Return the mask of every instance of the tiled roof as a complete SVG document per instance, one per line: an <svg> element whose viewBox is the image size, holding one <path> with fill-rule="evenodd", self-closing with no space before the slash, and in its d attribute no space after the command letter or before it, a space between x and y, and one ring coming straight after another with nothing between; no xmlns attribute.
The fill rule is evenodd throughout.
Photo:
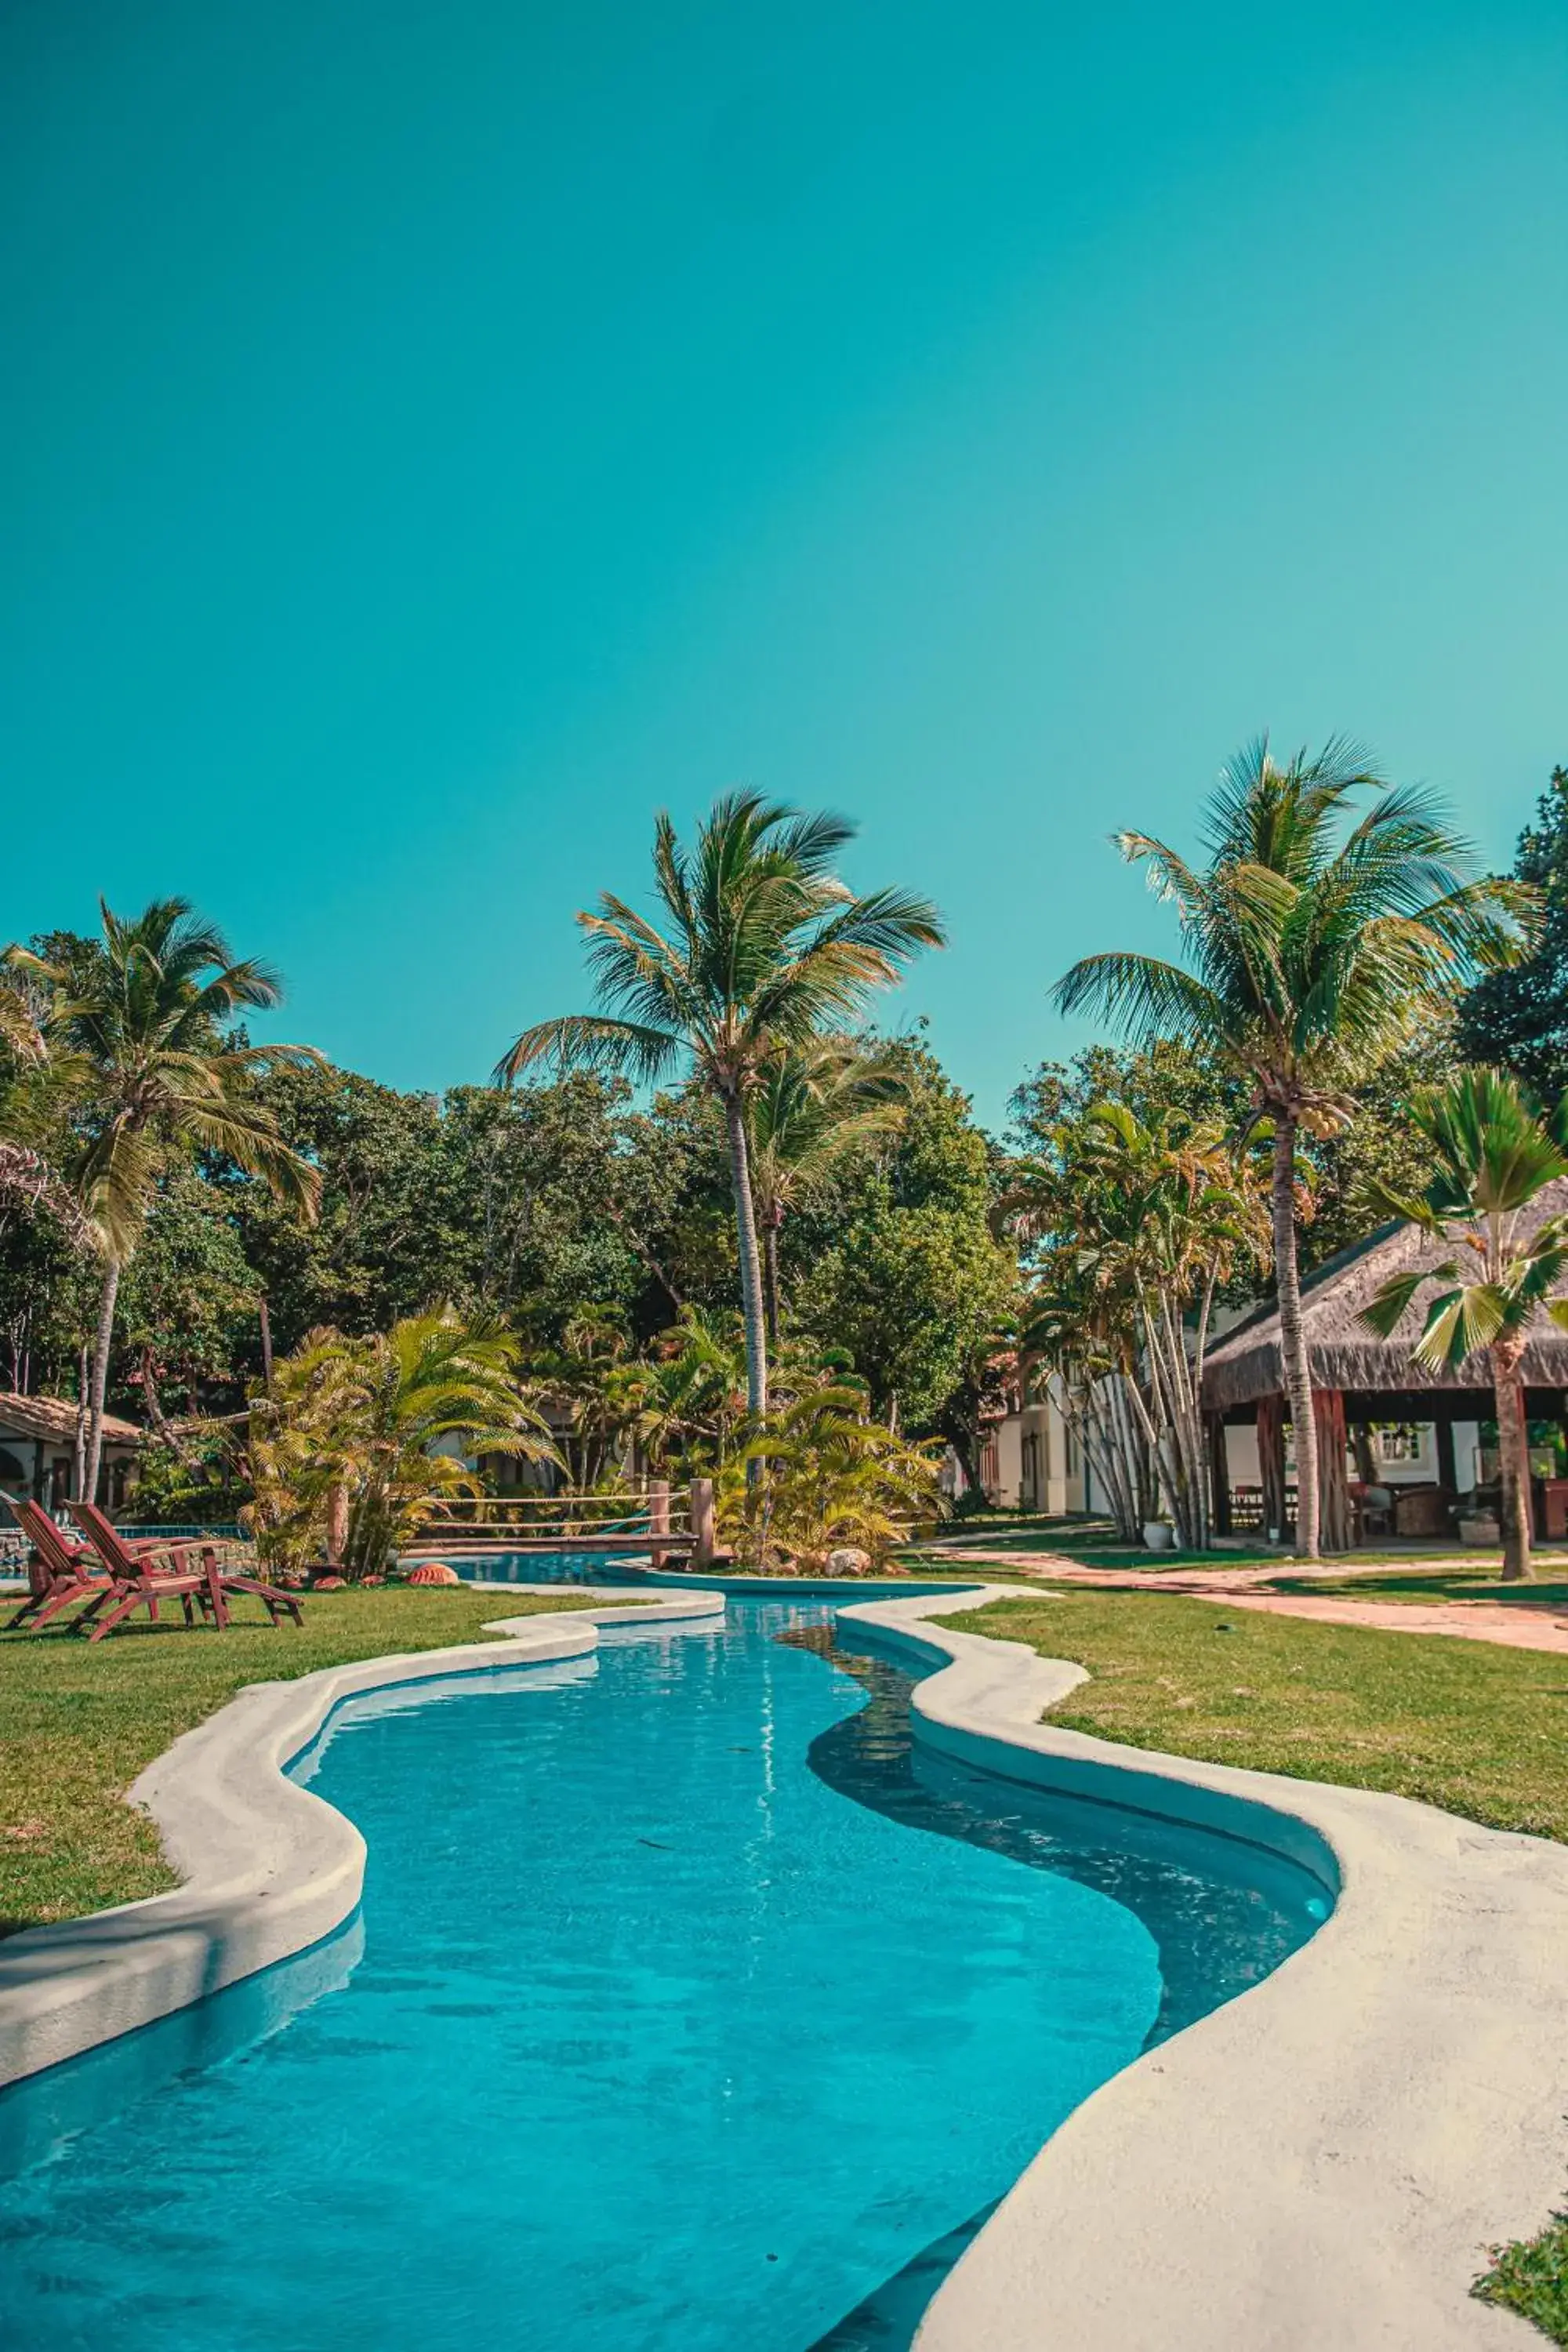
<svg viewBox="0 0 1568 2352"><path fill-rule="evenodd" d="M47 1396L0 1392L0 1436L14 1435L68 1444L75 1440L78 1409L75 1402ZM141 1444L145 1433L135 1424L106 1412L103 1423L104 1439L121 1444Z"/></svg>

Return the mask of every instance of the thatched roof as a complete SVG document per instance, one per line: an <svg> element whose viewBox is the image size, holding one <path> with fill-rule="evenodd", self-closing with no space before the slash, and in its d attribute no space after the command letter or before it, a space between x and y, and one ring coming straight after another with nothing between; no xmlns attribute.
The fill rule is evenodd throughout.
<svg viewBox="0 0 1568 2352"><path fill-rule="evenodd" d="M0 1392L0 1435L9 1434L68 1445L74 1442L78 1409L75 1402L47 1396ZM135 1424L106 1412L102 1421L105 1441L120 1444L142 1444L145 1433Z"/></svg>
<svg viewBox="0 0 1568 2352"><path fill-rule="evenodd" d="M1393 1338L1383 1340L1360 1319L1362 1311L1390 1276L1424 1263L1435 1266L1456 1254L1453 1246L1433 1242L1409 1223L1390 1223L1327 1262L1302 1282L1303 1318L1314 1388L1356 1392L1490 1390L1492 1374L1485 1356L1473 1356L1458 1374L1412 1366L1412 1349L1436 1286L1424 1284ZM1210 1411L1226 1412L1284 1391L1279 1308L1270 1301L1225 1334L1207 1355L1203 1385L1204 1404ZM1531 1327L1521 1371L1529 1388L1568 1387L1568 1336L1542 1318ZM1568 1212L1568 1178L1545 1187L1522 1221L1531 1229L1548 1215Z"/></svg>

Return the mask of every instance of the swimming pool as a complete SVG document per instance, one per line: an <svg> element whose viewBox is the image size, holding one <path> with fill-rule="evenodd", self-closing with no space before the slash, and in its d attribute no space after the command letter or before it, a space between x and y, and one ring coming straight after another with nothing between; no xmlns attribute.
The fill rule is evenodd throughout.
<svg viewBox="0 0 1568 2352"><path fill-rule="evenodd" d="M0 2145L31 2159L0 2201L0 2341L16 2347L115 2345L116 2352L363 2352L481 2345L605 2352L897 2346L973 2226L1069 2109L1153 2039L1252 1982L1309 1935L1328 1906L1317 1880L1260 1850L963 1771L909 1743L904 1671L871 1650L835 1651L821 1606L744 1599L711 1627L607 1633L596 1656L367 1695L342 1706L296 1769L363 1827L371 1853L363 1914L345 1937L206 2005L199 2026L174 2018L0 2097Z"/></svg>

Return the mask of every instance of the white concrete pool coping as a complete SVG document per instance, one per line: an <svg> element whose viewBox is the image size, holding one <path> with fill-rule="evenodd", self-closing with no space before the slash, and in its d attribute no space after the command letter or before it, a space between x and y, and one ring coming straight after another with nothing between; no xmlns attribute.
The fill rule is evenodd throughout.
<svg viewBox="0 0 1568 2352"><path fill-rule="evenodd" d="M1024 1645L948 1631L927 1621L1004 1598L1004 1593L869 1601L840 1615L942 1665L914 1693L916 1736L986 1770L1247 1835L1306 1862L1329 1848L1341 1892L1328 1924L1263 1982L1146 2054L1097 2092L1056 2131L935 2294L916 2338L917 2352L1458 2352L1542 2342L1527 2322L1469 2294L1492 2244L1535 2234L1568 2192L1568 1848L1537 1837L1500 1833L1405 1799L1134 1750L1040 1721L1085 1675Z"/></svg>
<svg viewBox="0 0 1568 2352"><path fill-rule="evenodd" d="M695 1625L723 1613L723 1595L700 1591L658 1597L612 1588L580 1608L500 1619L480 1628L496 1640L330 1666L289 1681L251 1684L147 1767L127 1798L150 1812L182 1885L167 1893L0 1940L0 2086L19 2080L161 2018L314 1944L352 1915L361 1897L366 1850L359 1830L333 1807L285 1776L284 1768L312 1738L339 1700L368 1689L584 1655L595 1648L601 1625ZM561 1587L491 1586L498 1603Z"/></svg>

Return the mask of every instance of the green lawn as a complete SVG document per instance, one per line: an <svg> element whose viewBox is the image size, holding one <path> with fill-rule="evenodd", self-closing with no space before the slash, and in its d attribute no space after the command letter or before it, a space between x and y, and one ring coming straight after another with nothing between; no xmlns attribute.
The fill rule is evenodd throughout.
<svg viewBox="0 0 1568 2352"><path fill-rule="evenodd" d="M254 1601L258 1622L237 1622L226 1633L141 1622L95 1645L66 1634L0 1636L0 1719L5 1732L0 1779L0 1934L156 1893L174 1883L151 1822L120 1800L145 1765L249 1682L296 1677L322 1667L389 1653L429 1650L476 1639L485 1622L583 1605L593 1597L576 1590L547 1596L434 1588L306 1595L304 1626L269 1629Z"/></svg>
<svg viewBox="0 0 1568 2352"><path fill-rule="evenodd" d="M999 1603L943 1621L969 1632L1029 1643L1042 1654L1082 1663L1094 1678L1071 1695L1052 1719L1108 1738L1186 1756L1404 1794L1494 1826L1568 1840L1568 1777L1562 1765L1568 1724L1568 1658L1449 1639L1347 1627L1228 1610L1223 1603L1144 1591L1100 1592L1064 1587L1058 1593Z"/></svg>
<svg viewBox="0 0 1568 2352"><path fill-rule="evenodd" d="M1537 1575L1527 1582L1501 1582L1494 1566L1458 1567L1451 1561L1408 1561L1382 1574L1339 1579L1321 1576L1303 1577L1284 1571L1270 1580L1270 1588L1282 1593L1324 1595L1408 1603L1478 1601L1552 1611L1568 1610L1568 1581L1562 1577L1563 1554L1537 1554Z"/></svg>

